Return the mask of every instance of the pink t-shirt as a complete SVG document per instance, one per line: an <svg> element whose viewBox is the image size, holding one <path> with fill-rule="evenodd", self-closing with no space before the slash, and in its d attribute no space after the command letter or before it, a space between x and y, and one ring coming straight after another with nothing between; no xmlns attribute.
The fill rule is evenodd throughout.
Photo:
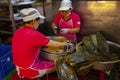
<svg viewBox="0 0 120 80"><path fill-rule="evenodd" d="M14 64L23 68L27 68L31 66L36 58L37 58L40 48L40 46L45 46L49 41L49 39L44 36L44 35L39 32L36 31L30 27L26 26L23 27L17 30L16 31L14 34L12 41L12 46L13 60Z"/></svg>
<svg viewBox="0 0 120 80"><path fill-rule="evenodd" d="M53 21L53 23L58 25L60 29L65 28L71 29L74 28L80 28L80 18L75 12L71 12L70 19L66 21L64 19L61 13L62 12L58 12L55 17ZM73 39L75 42L76 40L76 34L72 33L68 33L64 35L60 33L58 33L58 35L67 37Z"/></svg>

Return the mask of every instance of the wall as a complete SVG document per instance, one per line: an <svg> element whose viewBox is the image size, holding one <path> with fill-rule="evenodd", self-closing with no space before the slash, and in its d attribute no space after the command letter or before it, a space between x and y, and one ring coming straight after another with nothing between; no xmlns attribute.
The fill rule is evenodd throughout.
<svg viewBox="0 0 120 80"><path fill-rule="evenodd" d="M120 7L120 1L103 1L105 2L101 1L78 1L78 2L74 4L75 9L81 17L82 21L83 19L82 26L82 33L85 35L99 31L101 31L105 37L109 40L110 40L120 43L120 36L119 38L120 30L119 32L120 28L120 22L119 24L120 18L120 13L119 15L120 9L119 11Z"/></svg>

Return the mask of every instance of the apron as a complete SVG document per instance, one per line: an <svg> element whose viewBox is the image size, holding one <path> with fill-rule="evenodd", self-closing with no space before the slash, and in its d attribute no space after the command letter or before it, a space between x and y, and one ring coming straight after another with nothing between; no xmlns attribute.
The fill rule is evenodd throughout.
<svg viewBox="0 0 120 80"><path fill-rule="evenodd" d="M73 23L72 19L69 20L65 22L61 17L59 24L60 29L64 28L71 29L73 28ZM63 36L73 40L73 41L77 41L76 34L74 33L61 34L59 31L58 35L61 36Z"/></svg>
<svg viewBox="0 0 120 80"><path fill-rule="evenodd" d="M45 60L47 59L41 58L40 59L38 55L30 67L26 68L21 67L16 65L16 70L18 74L19 77L22 78L26 77L27 78L33 79L38 77L42 77L46 72L48 70L54 67L54 62L48 61ZM40 52L39 56L41 54Z"/></svg>
<svg viewBox="0 0 120 80"><path fill-rule="evenodd" d="M27 78L33 79L39 77L41 77L45 74L46 70L38 70L28 67L30 68L23 68L16 65L16 69L19 77L22 78L26 77ZM24 74L24 72L25 72L25 73ZM27 72L27 73L26 74L26 72ZM24 76L23 77L23 75L24 75Z"/></svg>
<svg viewBox="0 0 120 80"><path fill-rule="evenodd" d="M16 65L16 70L17 72L19 77L22 78L26 77L27 78L33 79L38 77L42 77L46 72L46 69L42 70L38 69L36 69L32 66L37 62L35 60L34 62L31 66L27 68L23 68L19 66ZM23 75L24 75L24 76L23 77Z"/></svg>
<svg viewBox="0 0 120 80"><path fill-rule="evenodd" d="M26 78L31 78L32 79L39 75L39 71L37 69L33 69L32 66L35 63L36 60L39 52L39 49L37 54L36 57L33 57L33 58L35 58L35 60L33 62L28 68L23 68L23 67L16 65L16 71L17 71L18 75L20 78L24 78L25 76ZM31 57L32 57L32 56Z"/></svg>

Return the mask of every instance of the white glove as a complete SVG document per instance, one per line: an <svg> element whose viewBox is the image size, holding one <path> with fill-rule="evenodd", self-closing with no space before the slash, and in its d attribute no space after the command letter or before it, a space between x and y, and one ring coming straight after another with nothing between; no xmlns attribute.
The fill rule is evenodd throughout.
<svg viewBox="0 0 120 80"><path fill-rule="evenodd" d="M69 32L67 31L70 29L64 28L60 30L61 34L65 34Z"/></svg>

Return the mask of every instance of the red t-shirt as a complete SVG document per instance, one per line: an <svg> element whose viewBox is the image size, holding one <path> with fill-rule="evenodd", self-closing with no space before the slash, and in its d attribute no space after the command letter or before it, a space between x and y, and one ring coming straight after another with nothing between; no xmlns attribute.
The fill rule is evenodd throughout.
<svg viewBox="0 0 120 80"><path fill-rule="evenodd" d="M49 41L51 39L49 39L45 36L39 32L37 31L36 31L30 27L29 26L25 26L17 30L16 31L14 34L12 41L12 46L13 60L14 64L23 68L27 68L31 66L35 59L38 55L40 48L40 46L46 46L46 45Z"/></svg>
<svg viewBox="0 0 120 80"><path fill-rule="evenodd" d="M70 17L67 21L65 20L64 19L63 14L62 16L61 12L58 12L55 17L53 21L54 24L58 25L60 29L66 28L69 29L76 28L80 28L80 19L79 14L78 16L75 12L71 12ZM59 36L63 36L71 39L75 41L77 41L77 38L76 33L72 33L62 34L59 32L58 33Z"/></svg>
<svg viewBox="0 0 120 80"><path fill-rule="evenodd" d="M72 19L73 24L73 28L79 28L81 23L79 15L74 12L71 12L70 19ZM53 21L53 23L59 25L59 24L61 17L64 21L64 19L62 15L61 12L58 12L55 17ZM61 27L60 25L59 27ZM66 22L67 22L67 21L66 20Z"/></svg>

